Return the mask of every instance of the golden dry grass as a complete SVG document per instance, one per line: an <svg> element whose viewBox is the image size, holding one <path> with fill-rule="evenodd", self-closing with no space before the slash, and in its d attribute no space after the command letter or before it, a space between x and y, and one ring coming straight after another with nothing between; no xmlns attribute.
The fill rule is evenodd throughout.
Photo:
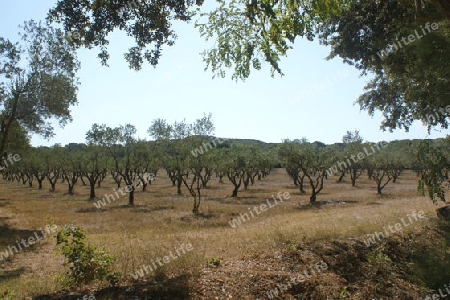
<svg viewBox="0 0 450 300"><path fill-rule="evenodd" d="M391 183L386 187L382 196L377 196L374 184L363 175L357 183L357 187L352 188L349 182L335 183L335 178L327 179L325 189L319 196L318 201L330 200L344 202L338 205L320 205L312 206L308 204L309 196L301 193L294 187L283 169L275 169L267 178L257 182L246 191L240 191L238 199L230 198L232 187L229 183L220 184L213 178L209 188L203 191L203 199L200 208L203 216L195 217L191 214L192 200L183 188L184 196L176 196L176 191L162 170L147 192L136 193L136 206L132 208L126 206L128 201L125 196L99 210L88 199L89 189L79 183L75 188L75 196L66 195L66 186L58 183L56 192L49 192L47 183L42 191L6 181L0 181L0 219L7 227L1 228L0 252L20 238L27 238L40 228L48 224L45 216L51 216L59 227L72 223L82 226L87 231L89 240L96 245L104 245L118 258L114 267L124 275L123 281L131 281L131 274L144 264L150 264L151 259L164 256L182 244L192 243L194 250L161 267L165 274L196 273L207 258L221 258L227 262L273 249L281 242L309 242L334 238L346 238L381 231L384 226L393 225L413 211L425 211L427 218L408 227L404 231L414 231L415 226L423 226L436 216L435 207L428 198L417 195L416 188L417 179L412 172L405 172L396 184ZM20 298L54 292L61 288L55 281L55 275L64 272L62 257L54 255L55 241L49 238L26 249L0 264L0 285L5 284L15 291ZM235 228L231 228L229 221L243 213L248 212L248 208L264 203L279 191L290 193L291 198ZM96 192L98 197L112 193L115 186L109 178Z"/></svg>

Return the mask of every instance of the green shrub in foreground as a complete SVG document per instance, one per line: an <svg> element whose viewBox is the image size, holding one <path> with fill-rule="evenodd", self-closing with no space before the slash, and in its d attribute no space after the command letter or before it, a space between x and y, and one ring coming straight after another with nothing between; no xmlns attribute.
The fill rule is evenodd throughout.
<svg viewBox="0 0 450 300"><path fill-rule="evenodd" d="M95 280L106 280L112 285L116 285L120 275L116 272L111 271L112 265L114 261L114 257L103 247L100 248L90 245L87 240L85 231L80 227L76 225L66 225L56 234L57 243L60 247L60 252L67 260L65 264L69 266L70 270L66 276L59 277L59 279L65 286L78 286L89 283Z"/></svg>

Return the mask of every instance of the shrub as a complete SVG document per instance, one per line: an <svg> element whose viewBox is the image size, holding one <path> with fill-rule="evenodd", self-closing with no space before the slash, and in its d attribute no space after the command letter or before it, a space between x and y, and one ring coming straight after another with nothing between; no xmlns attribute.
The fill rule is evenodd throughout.
<svg viewBox="0 0 450 300"><path fill-rule="evenodd" d="M119 278L119 273L110 271L115 258L107 251L105 247L98 248L89 244L86 239L86 233L81 227L74 225L65 225L65 227L57 233L56 237L57 241L57 245L60 245L60 252L68 261L64 264L69 265L70 270L66 277L60 277L60 281L65 285L72 286L78 286L89 283L95 280L106 280L112 285L116 285Z"/></svg>
<svg viewBox="0 0 450 300"><path fill-rule="evenodd" d="M14 291L10 290L5 284L3 287L3 291L0 291L0 300L12 300L15 295Z"/></svg>
<svg viewBox="0 0 450 300"><path fill-rule="evenodd" d="M219 267L223 259L221 258L207 258L206 260L206 264L209 265L216 267Z"/></svg>

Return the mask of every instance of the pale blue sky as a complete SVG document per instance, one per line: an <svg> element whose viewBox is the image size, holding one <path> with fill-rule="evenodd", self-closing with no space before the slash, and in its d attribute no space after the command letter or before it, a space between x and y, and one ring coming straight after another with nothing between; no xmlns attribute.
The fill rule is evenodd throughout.
<svg viewBox="0 0 450 300"><path fill-rule="evenodd" d="M311 141L320 141L328 144L342 141L342 136L349 130L358 129L365 140L372 141L444 137L449 131L433 131L429 137L426 128L417 121L408 133L398 130L393 133L384 132L379 129L381 118L379 114L372 118L364 111L359 111L359 106L354 104L368 78L360 78L357 71L338 60L325 61L329 49L314 42L298 40L295 47L280 64L286 76L271 78L268 68L253 73L246 82L234 82L228 77L224 79L213 79L210 71L204 71L204 65L199 54L207 45L191 24L176 24L178 39L174 47L166 47L157 69L147 65L139 72L129 70L122 54L132 45L130 40L120 32L111 37L109 68L101 66L96 49L78 51L82 67L78 74L81 84L78 95L79 105L72 108L73 121L63 129L57 128L55 137L48 141L36 136L32 138L32 145L52 145L56 143L85 142L85 134L94 123L103 123L112 126L128 123L137 126L139 138L151 139L146 132L153 119L162 118L172 122L184 119L190 123L211 111L216 128L215 135L220 137L257 139L267 142L278 142L286 138L292 139L305 137ZM54 0L1 0L0 23L0 36L14 40L18 31L18 25L29 19L39 20L44 19L49 8L53 6Z"/></svg>

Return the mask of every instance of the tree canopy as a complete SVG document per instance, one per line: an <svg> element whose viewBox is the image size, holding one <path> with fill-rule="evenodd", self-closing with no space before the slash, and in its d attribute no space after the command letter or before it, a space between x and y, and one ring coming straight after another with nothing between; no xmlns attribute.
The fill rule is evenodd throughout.
<svg viewBox="0 0 450 300"><path fill-rule="evenodd" d="M108 37L115 29L123 31L129 36L134 38L135 43L124 56L131 69L140 70L145 60L153 66L157 65L164 45L173 46L177 35L172 28L172 21L177 20L188 22L194 14L189 10L194 6L203 4L203 0L168 1L159 0L155 1L123 0L110 1L104 0L59 0L54 8L48 13L48 20L61 23L70 37L74 46L90 48L99 47L100 51L98 55L102 63L106 66L109 58L108 47L109 42Z"/></svg>
<svg viewBox="0 0 450 300"><path fill-rule="evenodd" d="M380 128L392 130L399 127L408 130L414 120L421 120L430 127L435 126L448 127L448 114L447 109L449 92L450 36L448 5L445 1L415 1L415 5L409 1L396 0L378 1L327 1L323 0L311 1L221 1L217 9L208 14L203 14L203 19L196 24L202 35L215 41L213 48L204 52L205 62L215 75L225 77L227 69L232 69L232 78L245 80L250 75L251 69L259 70L264 60L272 67L272 76L276 73L283 75L280 65L281 58L292 48L297 37L319 40L323 44L332 48L328 60L337 57L361 71L361 75L371 75L373 78L357 101L362 109L373 115L375 111L382 111L384 118Z"/></svg>
<svg viewBox="0 0 450 300"><path fill-rule="evenodd" d="M332 47L328 58L340 57L345 62L360 70L362 75L370 74L374 76L365 87L365 92L356 100L362 109L373 115L375 111L381 111L385 119L381 125L382 129L409 128L414 120L420 120L429 126L440 126L448 129L448 124L446 107L449 103L448 98L450 91L449 73L450 61L450 28L447 21L434 6L424 1L422 9L418 12L416 7L397 0L367 1L357 2L342 10L341 14L333 17L319 29L321 42Z"/></svg>
<svg viewBox="0 0 450 300"><path fill-rule="evenodd" d="M448 106L450 57L449 36L450 5L444 0L414 0L360 1L342 0L334 1L322 0L298 1L216 0L217 7L209 12L196 11L199 17L195 25L205 39L213 41L213 47L203 52L205 64L216 76L225 77L230 68L233 80L244 80L249 77L252 69L259 71L264 63L269 63L273 74L283 74L280 64L281 60L293 46L297 37L320 41L331 48L329 59L337 57L360 70L362 75L374 76L357 101L362 109L372 115L378 110L385 116L380 128L390 130L401 128L408 130L414 120L420 120L430 127L438 126L448 128L446 105ZM145 61L156 67L164 45L173 45L176 37L171 22L175 20L190 21L196 13L193 8L202 6L203 1L130 1L126 0L112 1L88 0L79 1L59 0L48 16L49 20L62 23L66 31L77 39L71 39L74 46L91 48L97 46L101 49L99 56L103 64L108 64L108 35L118 28L135 39L135 44L124 56L132 69L139 70Z"/></svg>
<svg viewBox="0 0 450 300"><path fill-rule="evenodd" d="M53 128L50 120L55 119L59 120L60 125L64 125L71 120L70 107L78 102L76 95L78 83L76 75L79 66L74 49L68 43L62 31L33 21L28 21L22 26L21 41L14 43L0 36L0 154L13 144L12 138L23 140L29 132L36 133L48 138L53 135Z"/></svg>

